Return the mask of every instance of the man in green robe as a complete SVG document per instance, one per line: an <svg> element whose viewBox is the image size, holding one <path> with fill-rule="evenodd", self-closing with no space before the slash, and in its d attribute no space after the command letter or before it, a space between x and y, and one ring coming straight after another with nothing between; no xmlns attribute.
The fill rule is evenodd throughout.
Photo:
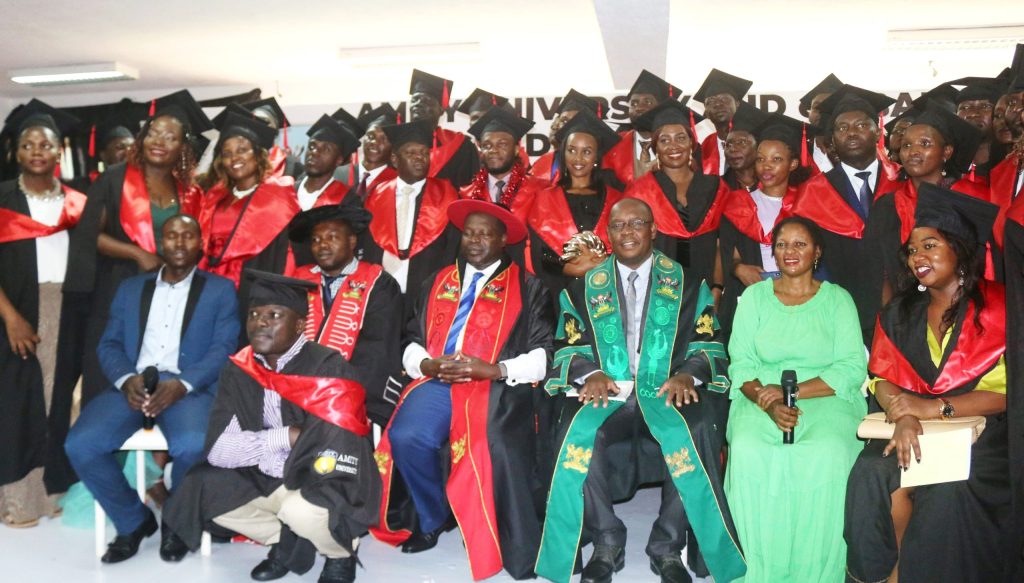
<svg viewBox="0 0 1024 583"><path fill-rule="evenodd" d="M721 484L722 413L728 388L727 361L709 287L652 247L657 231L649 205L637 199L623 199L610 210L609 235L613 255L561 292L554 368L545 386L549 393L569 392L562 418L562 439L552 481L541 547L536 568L537 574L560 583L570 581L583 529L594 544L594 553L583 570L581 583L607 583L624 565L625 525L614 515L610 482L625 473L637 473L635 454L626 462L607 453L610 446L621 443L651 442L664 459L661 507L647 546L652 570L665 582L686 582L691 580L680 558L688 518L712 575L719 582L728 582L745 574L745 566Z"/></svg>

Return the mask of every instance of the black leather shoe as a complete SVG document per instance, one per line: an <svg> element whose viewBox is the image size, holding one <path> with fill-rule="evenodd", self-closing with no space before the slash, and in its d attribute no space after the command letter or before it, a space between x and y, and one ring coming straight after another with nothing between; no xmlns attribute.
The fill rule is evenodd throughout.
<svg viewBox="0 0 1024 583"><path fill-rule="evenodd" d="M252 579L258 581L270 581L278 579L286 575L289 571L287 567L277 559L276 545L272 545L267 558L258 564L250 573Z"/></svg>
<svg viewBox="0 0 1024 583"><path fill-rule="evenodd" d="M692 583L692 579L682 562L679 554L673 555L664 555L650 558L650 567L653 573L660 576L662 583Z"/></svg>
<svg viewBox="0 0 1024 583"><path fill-rule="evenodd" d="M147 516L143 523L134 531L126 535L119 535L109 544L106 552L101 558L101 562L108 564L118 563L127 560L136 554L140 545L142 540L152 535L157 531L158 527L155 517L152 512L147 509Z"/></svg>
<svg viewBox="0 0 1024 583"><path fill-rule="evenodd" d="M317 583L353 583L355 579L356 558L352 557L346 558L327 558Z"/></svg>
<svg viewBox="0 0 1024 583"><path fill-rule="evenodd" d="M182 539L168 529L167 525L162 525L161 532L161 542L159 552L161 559L168 562L180 562L190 550L188 548Z"/></svg>
<svg viewBox="0 0 1024 583"><path fill-rule="evenodd" d="M581 583L611 583L613 574L623 569L624 565L624 548L619 546L599 545L595 544L592 556L582 571Z"/></svg>
<svg viewBox="0 0 1024 583"><path fill-rule="evenodd" d="M402 553L419 553L430 549L436 546L440 535L456 528L457 524L454 517L450 516L440 528L424 533L417 531L413 533L401 547Z"/></svg>

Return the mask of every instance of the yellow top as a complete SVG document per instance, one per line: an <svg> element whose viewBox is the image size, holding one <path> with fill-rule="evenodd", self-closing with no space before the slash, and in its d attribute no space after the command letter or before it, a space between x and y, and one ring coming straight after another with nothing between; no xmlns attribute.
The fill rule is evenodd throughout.
<svg viewBox="0 0 1024 583"><path fill-rule="evenodd" d="M994 368L982 377L975 390L988 391L1005 395L1007 390L1005 356L999 358L999 360ZM942 357L953 333L953 326L948 329L940 345L931 327L926 325L927 331L927 341L931 359L937 368L941 362Z"/></svg>

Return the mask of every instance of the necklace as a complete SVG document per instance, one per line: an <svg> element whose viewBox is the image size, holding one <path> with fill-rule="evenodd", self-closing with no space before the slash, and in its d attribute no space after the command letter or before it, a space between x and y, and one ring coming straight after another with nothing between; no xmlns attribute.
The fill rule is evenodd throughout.
<svg viewBox="0 0 1024 583"><path fill-rule="evenodd" d="M253 193L259 185L258 183L250 188L244 190L240 190L234 186L232 191L234 196L239 199L243 198Z"/></svg>
<svg viewBox="0 0 1024 583"><path fill-rule="evenodd" d="M18 179L18 185L21 191L31 198L43 202L52 202L63 198L63 191L60 182L54 179L50 190L41 192L30 190L25 184L23 176L19 174Z"/></svg>

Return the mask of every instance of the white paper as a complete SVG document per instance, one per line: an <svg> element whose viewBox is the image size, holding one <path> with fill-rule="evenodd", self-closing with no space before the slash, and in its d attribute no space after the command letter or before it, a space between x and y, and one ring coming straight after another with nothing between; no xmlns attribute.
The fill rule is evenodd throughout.
<svg viewBox="0 0 1024 583"><path fill-rule="evenodd" d="M970 474L971 450L973 431L970 427L957 430L926 434L918 436L922 459L920 464L912 456L909 469L901 474L901 488L965 480ZM894 450L890 455L896 455Z"/></svg>
<svg viewBox="0 0 1024 583"><path fill-rule="evenodd" d="M619 401L624 402L629 395L633 392L634 385L634 381L615 381L615 383L619 389L619 393L615 395L608 394L609 401ZM565 392L567 397L578 397L579 395L578 389L573 388Z"/></svg>

